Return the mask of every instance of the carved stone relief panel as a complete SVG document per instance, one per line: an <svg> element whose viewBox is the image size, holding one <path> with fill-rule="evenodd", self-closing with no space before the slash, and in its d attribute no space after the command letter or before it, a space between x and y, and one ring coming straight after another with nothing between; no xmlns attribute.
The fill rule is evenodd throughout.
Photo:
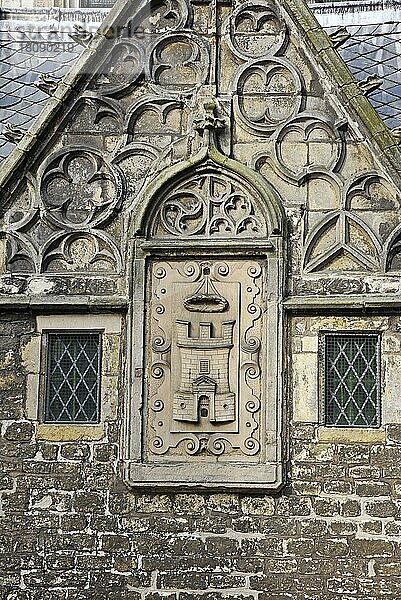
<svg viewBox="0 0 401 600"><path fill-rule="evenodd" d="M258 462L263 452L261 445L261 430L264 426L261 404L264 399L262 366L265 359L266 345L262 342L266 328L263 316L263 292L265 284L265 270L261 261L254 260L212 260L153 261L151 265L148 321L147 362L149 366L146 406L146 452L148 460L216 461L220 457L229 460L237 459Z"/></svg>
<svg viewBox="0 0 401 600"><path fill-rule="evenodd" d="M160 208L158 217L155 221L154 235L162 236L166 235L183 236L222 236L261 237L266 236L266 224L265 219L257 205L253 202L249 192L244 185L217 174L207 174L191 178L183 184L175 186L172 191L162 203Z"/></svg>
<svg viewBox="0 0 401 600"><path fill-rule="evenodd" d="M232 489L275 489L282 483L282 318L281 303L283 284L283 216L280 201L273 188L269 188L257 174L222 155L205 134L209 147L202 149L192 160L182 164L179 172L173 164L143 191L146 202L136 221L133 272L133 304L130 353L131 400L127 431L129 445L125 479L129 485L156 488L175 487ZM217 120L209 113L203 123L204 131L215 126Z"/></svg>

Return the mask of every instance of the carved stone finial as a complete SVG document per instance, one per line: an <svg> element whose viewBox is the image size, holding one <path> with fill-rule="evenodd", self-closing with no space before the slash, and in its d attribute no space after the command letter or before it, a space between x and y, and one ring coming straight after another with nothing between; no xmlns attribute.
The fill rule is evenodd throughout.
<svg viewBox="0 0 401 600"><path fill-rule="evenodd" d="M92 39L94 35L88 31L80 24L76 23L74 26L74 32L68 34L72 39L79 44L84 47L88 46Z"/></svg>
<svg viewBox="0 0 401 600"><path fill-rule="evenodd" d="M197 131L202 138L204 145L209 146L216 144L215 136L218 131L223 129L226 127L226 123L224 119L216 116L218 105L216 99L212 96L208 96L202 100L202 108L198 116L194 118L193 125L194 130Z"/></svg>
<svg viewBox="0 0 401 600"><path fill-rule="evenodd" d="M393 136L396 140L398 144L401 144L401 126L398 126L390 130Z"/></svg>
<svg viewBox="0 0 401 600"><path fill-rule="evenodd" d="M17 144L20 142L24 135L24 131L20 129L14 125L10 123L6 123L3 128L2 134L8 141Z"/></svg>
<svg viewBox="0 0 401 600"><path fill-rule="evenodd" d="M332 33L331 32L330 37L335 48L338 48L344 44L351 36L351 35L348 30L344 27L340 27Z"/></svg>
<svg viewBox="0 0 401 600"><path fill-rule="evenodd" d="M58 85L58 81L52 77L44 73L41 73L38 79L35 83L36 87L42 91L43 91L49 95L52 95L55 91Z"/></svg>
<svg viewBox="0 0 401 600"><path fill-rule="evenodd" d="M363 80L359 82L360 87L364 95L367 96L374 92L376 90L382 85L383 81L381 78L376 75L370 75Z"/></svg>
<svg viewBox="0 0 401 600"><path fill-rule="evenodd" d="M221 129L224 129L226 125L225 120L216 116L215 112L217 108L217 102L213 97L209 97L204 101L202 114L194 119L194 129L202 134L205 130L214 131Z"/></svg>

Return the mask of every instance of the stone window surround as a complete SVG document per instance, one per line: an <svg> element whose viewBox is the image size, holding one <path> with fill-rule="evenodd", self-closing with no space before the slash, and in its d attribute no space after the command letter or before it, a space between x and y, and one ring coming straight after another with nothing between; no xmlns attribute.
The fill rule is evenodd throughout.
<svg viewBox="0 0 401 600"><path fill-rule="evenodd" d="M396 358L401 349L401 318L396 326L389 317L375 316L358 317L354 316L317 316L309 317L293 316L293 346L292 359L293 395L293 422L305 422L318 425L317 432L318 440L322 442L362 442L366 443L382 442L385 438L386 425L401 422L401 408L399 407L397 391L401 385L401 375ZM324 395L320 346L322 337L327 333L345 333L343 332L379 334L381 338L380 357L381 386L381 427L336 427L324 425ZM305 373L315 373L315 377L307 377Z"/></svg>
<svg viewBox="0 0 401 600"><path fill-rule="evenodd" d="M86 439L101 439L104 435L104 429L105 421L116 418L116 411L118 380L120 373L119 364L121 325L121 316L116 314L55 314L51 315L37 315L36 320L36 332L31 339L22 349L22 357L27 376L27 418L37 422L37 439L64 441L70 441ZM69 424L43 423L43 412L45 364L43 350L43 334L51 331L98 331L102 333L102 347L100 393L100 422L95 424L85 424L73 423Z"/></svg>

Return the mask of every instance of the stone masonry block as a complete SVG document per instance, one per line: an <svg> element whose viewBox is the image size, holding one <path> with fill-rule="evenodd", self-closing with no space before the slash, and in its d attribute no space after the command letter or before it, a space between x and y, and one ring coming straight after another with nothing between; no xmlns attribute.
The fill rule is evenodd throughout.
<svg viewBox="0 0 401 600"><path fill-rule="evenodd" d="M33 435L34 427L32 423L30 422L17 421L17 422L12 423L7 426L4 434L4 438L9 441L21 442L25 443L30 441Z"/></svg>

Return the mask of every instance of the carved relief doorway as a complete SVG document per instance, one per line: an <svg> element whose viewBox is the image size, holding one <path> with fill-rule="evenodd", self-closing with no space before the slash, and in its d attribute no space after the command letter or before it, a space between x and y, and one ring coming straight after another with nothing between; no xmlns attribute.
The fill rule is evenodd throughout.
<svg viewBox="0 0 401 600"><path fill-rule="evenodd" d="M281 206L273 190L255 173L227 158L214 149L188 164L168 168L151 187L138 218L133 279L135 283L132 322L131 407L127 432L130 449L127 465L128 484L154 487L184 487L232 489L256 489L277 488L282 482L281 451L281 358L282 220Z"/></svg>

